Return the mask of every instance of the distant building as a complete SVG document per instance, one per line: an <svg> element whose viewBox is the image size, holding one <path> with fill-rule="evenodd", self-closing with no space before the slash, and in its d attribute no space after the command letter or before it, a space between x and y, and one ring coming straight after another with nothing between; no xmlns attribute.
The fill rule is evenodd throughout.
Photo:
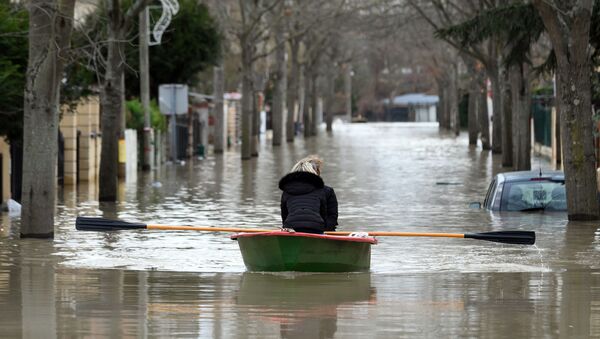
<svg viewBox="0 0 600 339"><path fill-rule="evenodd" d="M387 121L410 122L433 122L437 121L437 104L439 100L439 97L434 95L428 95L421 93L411 93L394 97L390 103L390 99L384 99L382 103L384 108L384 120Z"/></svg>

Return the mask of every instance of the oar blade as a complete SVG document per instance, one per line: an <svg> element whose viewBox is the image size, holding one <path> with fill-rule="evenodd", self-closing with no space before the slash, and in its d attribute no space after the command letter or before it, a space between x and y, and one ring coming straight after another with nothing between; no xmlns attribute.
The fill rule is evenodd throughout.
<svg viewBox="0 0 600 339"><path fill-rule="evenodd" d="M534 245L536 239L535 232L531 231L499 231L495 232L477 233L469 234L465 234L463 238L469 238L489 241L503 243L513 244L530 245Z"/></svg>
<svg viewBox="0 0 600 339"><path fill-rule="evenodd" d="M142 229L146 228L146 224L126 222L118 220L114 220L96 217L76 217L76 230L93 231L108 231L123 230Z"/></svg>

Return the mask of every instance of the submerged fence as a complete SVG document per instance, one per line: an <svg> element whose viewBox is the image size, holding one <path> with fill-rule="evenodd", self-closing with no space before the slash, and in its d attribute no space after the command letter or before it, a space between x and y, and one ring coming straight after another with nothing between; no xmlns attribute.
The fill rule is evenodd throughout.
<svg viewBox="0 0 600 339"><path fill-rule="evenodd" d="M533 96L531 111L533 120L534 132L534 141L542 145L550 147L552 146L552 118L553 96Z"/></svg>

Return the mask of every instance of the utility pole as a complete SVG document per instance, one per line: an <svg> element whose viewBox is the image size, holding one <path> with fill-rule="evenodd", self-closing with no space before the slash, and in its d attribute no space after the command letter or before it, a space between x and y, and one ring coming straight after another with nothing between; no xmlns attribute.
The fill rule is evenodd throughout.
<svg viewBox="0 0 600 339"><path fill-rule="evenodd" d="M149 76L148 36L149 27L148 22L149 9L147 7L139 13L139 42L140 48L139 52L140 56L140 92L143 114L144 114L143 153L144 151L142 168L145 172L152 168L153 158L153 135L151 126L150 113Z"/></svg>

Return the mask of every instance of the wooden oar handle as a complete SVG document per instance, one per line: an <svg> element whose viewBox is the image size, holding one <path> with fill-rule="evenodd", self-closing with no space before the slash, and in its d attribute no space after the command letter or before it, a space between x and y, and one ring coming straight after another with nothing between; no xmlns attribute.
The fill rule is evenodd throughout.
<svg viewBox="0 0 600 339"><path fill-rule="evenodd" d="M198 231L223 232L245 233L266 232L271 232L277 229L260 229L242 228L220 227L198 226L191 226L169 225L149 225L145 228L149 229L162 230L175 230Z"/></svg>
<svg viewBox="0 0 600 339"><path fill-rule="evenodd" d="M243 233L270 232L275 231L275 229L259 229L243 228L221 227L197 226L164 225L147 225L147 229L164 230L175 230L198 231L226 232ZM416 237L441 237L464 238L464 234L446 233L433 233L411 232L384 232L381 231L377 232L368 232L369 236L393 236ZM356 232L344 232L339 231L335 232L324 232L328 235L347 236Z"/></svg>

